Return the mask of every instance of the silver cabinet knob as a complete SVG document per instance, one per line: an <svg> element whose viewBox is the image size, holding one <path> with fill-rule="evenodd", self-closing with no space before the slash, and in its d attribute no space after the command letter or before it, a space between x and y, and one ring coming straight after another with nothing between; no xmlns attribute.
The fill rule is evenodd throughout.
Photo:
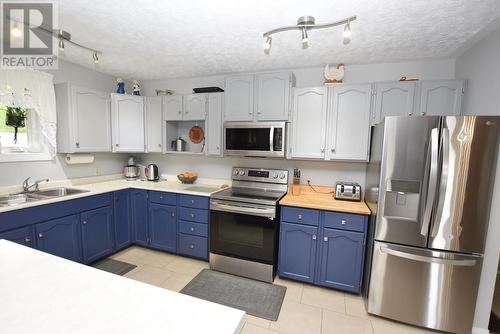
<svg viewBox="0 0 500 334"><path fill-rule="evenodd" d="M321 150L321 153L324 153L325 151L325 149L323 147Z"/></svg>
<svg viewBox="0 0 500 334"><path fill-rule="evenodd" d="M191 204L194 204L195 202L196 201L192 199L191 202Z"/></svg>
<svg viewBox="0 0 500 334"><path fill-rule="evenodd" d="M259 110L257 113L259 115L263 113Z"/></svg>
<svg viewBox="0 0 500 334"><path fill-rule="evenodd" d="M426 115L426 112L425 111L420 114L422 115Z"/></svg>
<svg viewBox="0 0 500 334"><path fill-rule="evenodd" d="M218 146L215 148L218 150L221 148Z"/></svg>
<svg viewBox="0 0 500 334"><path fill-rule="evenodd" d="M331 151L333 154L335 152L335 148L332 148Z"/></svg>
<svg viewBox="0 0 500 334"><path fill-rule="evenodd" d="M409 112L408 115L411 116L414 114L411 112Z"/></svg>
<svg viewBox="0 0 500 334"><path fill-rule="evenodd" d="M195 216L194 212L193 214L192 212L190 215L191 218L194 218Z"/></svg>
<svg viewBox="0 0 500 334"><path fill-rule="evenodd" d="M317 239L317 235L313 234L312 236L312 240L316 240Z"/></svg>
<svg viewBox="0 0 500 334"><path fill-rule="evenodd" d="M327 242L328 242L328 237L324 237L324 241Z"/></svg>
<svg viewBox="0 0 500 334"><path fill-rule="evenodd" d="M75 143L77 148L81 147L80 146L79 142L77 142Z"/></svg>
<svg viewBox="0 0 500 334"><path fill-rule="evenodd" d="M30 243L31 241L31 237L25 237L25 241L26 243Z"/></svg>
<svg viewBox="0 0 500 334"><path fill-rule="evenodd" d="M171 216L174 217L175 217L175 213L171 213Z"/></svg>
<svg viewBox="0 0 500 334"><path fill-rule="evenodd" d="M190 113L188 112L190 111L185 111L186 114Z"/></svg>
<svg viewBox="0 0 500 334"><path fill-rule="evenodd" d="M297 216L300 221L302 219L302 215L301 214L297 214L299 215Z"/></svg>
<svg viewBox="0 0 500 334"><path fill-rule="evenodd" d="M158 147L162 147L162 144L158 144Z"/></svg>
<svg viewBox="0 0 500 334"><path fill-rule="evenodd" d="M188 247L191 249L194 249L194 244L192 244Z"/></svg>
<svg viewBox="0 0 500 334"><path fill-rule="evenodd" d="M87 221L83 220L85 221L82 221L82 224L85 225L87 224Z"/></svg>
<svg viewBox="0 0 500 334"><path fill-rule="evenodd" d="M183 112L180 110L179 109L178 114L181 114Z"/></svg>
<svg viewBox="0 0 500 334"><path fill-rule="evenodd" d="M119 144L117 143L114 145L117 147L119 147Z"/></svg>
<svg viewBox="0 0 500 334"><path fill-rule="evenodd" d="M42 233L38 233L38 237L41 238L45 237L44 236L44 234Z"/></svg>
<svg viewBox="0 0 500 334"><path fill-rule="evenodd" d="M347 221L346 223L346 220L341 220L341 224L344 225L346 225Z"/></svg>
<svg viewBox="0 0 500 334"><path fill-rule="evenodd" d="M159 200L163 199L163 196L158 197L161 199Z"/></svg>
<svg viewBox="0 0 500 334"><path fill-rule="evenodd" d="M194 227L191 227L190 230L192 232L194 232L195 228L194 230Z"/></svg>

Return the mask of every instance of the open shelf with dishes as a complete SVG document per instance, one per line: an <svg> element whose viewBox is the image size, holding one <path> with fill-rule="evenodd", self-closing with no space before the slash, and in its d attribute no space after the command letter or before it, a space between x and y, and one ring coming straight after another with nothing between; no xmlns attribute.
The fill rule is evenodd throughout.
<svg viewBox="0 0 500 334"><path fill-rule="evenodd" d="M203 155L205 154L205 124L206 124L204 120L200 120L196 121L165 121L165 129L164 127L165 134L164 153L170 154Z"/></svg>

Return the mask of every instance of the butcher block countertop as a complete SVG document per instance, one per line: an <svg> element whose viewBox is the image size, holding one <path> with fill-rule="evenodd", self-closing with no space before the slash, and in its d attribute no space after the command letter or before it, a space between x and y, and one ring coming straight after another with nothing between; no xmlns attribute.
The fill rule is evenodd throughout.
<svg viewBox="0 0 500 334"><path fill-rule="evenodd" d="M332 187L319 186L313 185L314 190L308 185L299 185L300 189L300 195L293 195L292 192L293 185L289 187L289 193L280 200L279 204L283 206L290 206L315 209L330 211L344 212L349 213L365 215L370 215L371 212L368 207L363 201L359 202L336 200L333 196L334 188Z"/></svg>

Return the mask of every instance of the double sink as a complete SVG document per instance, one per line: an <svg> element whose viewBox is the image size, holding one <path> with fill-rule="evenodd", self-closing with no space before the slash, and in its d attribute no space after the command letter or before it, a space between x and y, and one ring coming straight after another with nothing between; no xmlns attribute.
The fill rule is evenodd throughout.
<svg viewBox="0 0 500 334"><path fill-rule="evenodd" d="M88 190L84 190L71 188L60 187L58 188L54 188L29 192L24 192L0 196L0 207L10 206L27 202L31 202L53 198L68 196L83 193L88 192Z"/></svg>

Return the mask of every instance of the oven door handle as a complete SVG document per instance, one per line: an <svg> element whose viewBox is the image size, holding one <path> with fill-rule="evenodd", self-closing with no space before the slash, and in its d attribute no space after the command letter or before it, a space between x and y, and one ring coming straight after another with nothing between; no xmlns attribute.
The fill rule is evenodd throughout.
<svg viewBox="0 0 500 334"><path fill-rule="evenodd" d="M246 214L249 215L266 217L272 220L275 218L275 207L269 208L245 207L232 205L212 202L210 208L212 210L225 212Z"/></svg>

